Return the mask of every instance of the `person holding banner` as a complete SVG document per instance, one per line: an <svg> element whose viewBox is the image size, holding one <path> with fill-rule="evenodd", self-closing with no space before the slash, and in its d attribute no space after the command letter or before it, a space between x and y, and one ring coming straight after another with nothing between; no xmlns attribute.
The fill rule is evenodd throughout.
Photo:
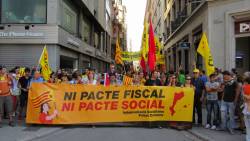
<svg viewBox="0 0 250 141"><path fill-rule="evenodd" d="M133 84L132 85L136 86L140 86L141 84L139 75L137 73L133 75L133 83L132 81Z"/></svg>
<svg viewBox="0 0 250 141"><path fill-rule="evenodd" d="M20 67L15 67L15 68L11 70L12 84L12 90L11 88L12 92L13 108L13 116L17 115L16 114L17 109L19 101L20 89L18 87L18 81L20 77L20 75L19 71Z"/></svg>
<svg viewBox="0 0 250 141"><path fill-rule="evenodd" d="M162 86L165 86L167 83L167 79L165 73L161 73L160 78Z"/></svg>
<svg viewBox="0 0 250 141"><path fill-rule="evenodd" d="M146 79L144 78L144 74L141 70L141 72L139 72L139 77L141 85L145 85Z"/></svg>
<svg viewBox="0 0 250 141"><path fill-rule="evenodd" d="M117 85L117 81L115 73L110 73L109 76L110 81L110 85Z"/></svg>
<svg viewBox="0 0 250 141"><path fill-rule="evenodd" d="M169 79L169 84L168 82L167 86L174 87L180 87L181 86L179 82L178 84L177 77L175 75L171 75Z"/></svg>
<svg viewBox="0 0 250 141"><path fill-rule="evenodd" d="M184 87L192 88L195 89L191 81L192 78L190 76L186 76L185 81Z"/></svg>
<svg viewBox="0 0 250 141"><path fill-rule="evenodd" d="M158 72L154 70L151 75L151 78L146 81L145 86L162 86L161 83L161 81L157 78Z"/></svg>
<svg viewBox="0 0 250 141"><path fill-rule="evenodd" d="M87 81L87 85L97 85L97 80L94 79L94 72L93 71L89 71L87 75L88 80Z"/></svg>
<svg viewBox="0 0 250 141"><path fill-rule="evenodd" d="M69 76L65 73L64 72L61 78L61 83L64 84L69 84L70 83L69 80Z"/></svg>
<svg viewBox="0 0 250 141"><path fill-rule="evenodd" d="M194 69L193 72L194 77L192 79L192 84L194 85L195 89L194 103L193 116L193 123L196 124L195 113L197 113L198 117L198 126L202 126L202 104L204 99L205 89L205 85L201 79L200 80L199 73L200 71L198 69Z"/></svg>
<svg viewBox="0 0 250 141"><path fill-rule="evenodd" d="M195 90L195 88L192 83L191 80L192 80L191 76L187 75L185 78L185 84L183 86L186 88L191 88ZM183 129L191 129L192 127L192 122L182 122L181 125Z"/></svg>
<svg viewBox="0 0 250 141"><path fill-rule="evenodd" d="M11 94L11 90L12 80L8 75L6 71L6 68L2 66L0 66L0 128L2 125L2 117L4 114L4 106L5 104L6 111L9 117L9 126L14 126L13 117L13 106Z"/></svg>
<svg viewBox="0 0 250 141"><path fill-rule="evenodd" d="M158 72L155 70L154 70L151 75L151 78L146 81L145 86L162 86L161 83L161 81L157 78ZM148 122L143 124L147 124L144 126L146 126L150 128L154 127L158 127L160 130L162 127L162 122L160 121L156 121L158 122Z"/></svg>
<svg viewBox="0 0 250 141"><path fill-rule="evenodd" d="M23 112L26 107L27 107L28 93L30 85L31 77L31 70L29 68L25 68L25 75L20 78L18 84L18 86L21 91L21 93L19 97L20 97L20 104L19 119L20 121L23 117Z"/></svg>
<svg viewBox="0 0 250 141"><path fill-rule="evenodd" d="M50 80L49 78L48 83L56 83L56 78L57 78L54 72L53 71L50 75Z"/></svg>
<svg viewBox="0 0 250 141"><path fill-rule="evenodd" d="M44 81L44 80L41 75L39 71L35 71L33 77L31 79L31 83L29 84L36 83L43 83Z"/></svg>

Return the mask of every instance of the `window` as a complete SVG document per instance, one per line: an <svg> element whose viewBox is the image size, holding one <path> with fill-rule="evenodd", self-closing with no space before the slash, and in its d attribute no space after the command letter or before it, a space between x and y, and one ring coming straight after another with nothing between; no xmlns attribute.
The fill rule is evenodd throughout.
<svg viewBox="0 0 250 141"><path fill-rule="evenodd" d="M90 20L84 17L83 16L82 29L83 41L87 43L87 44L91 44L91 24Z"/></svg>
<svg viewBox="0 0 250 141"><path fill-rule="evenodd" d="M76 34L77 32L77 12L72 9L76 9L72 7L74 6L72 5L68 2L65 1L67 0L63 0L62 3L62 12L61 12L62 14L61 25L64 29L73 34Z"/></svg>
<svg viewBox="0 0 250 141"><path fill-rule="evenodd" d="M1 22L4 23L46 23L46 16L47 0L1 0Z"/></svg>
<svg viewBox="0 0 250 141"><path fill-rule="evenodd" d="M95 31L94 36L94 47L98 49L100 49L101 45L100 47L100 33L97 31Z"/></svg>

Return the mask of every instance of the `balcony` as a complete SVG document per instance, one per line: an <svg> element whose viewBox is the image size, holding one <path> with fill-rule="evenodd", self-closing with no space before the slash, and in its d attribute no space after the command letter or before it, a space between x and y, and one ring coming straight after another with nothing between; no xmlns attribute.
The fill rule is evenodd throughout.
<svg viewBox="0 0 250 141"><path fill-rule="evenodd" d="M202 0L192 0L191 3L191 13L201 4Z"/></svg>
<svg viewBox="0 0 250 141"><path fill-rule="evenodd" d="M185 6L182 11L178 12L177 17L174 22L173 20L171 23L171 33L172 33L186 20L188 16L187 11L187 6Z"/></svg>
<svg viewBox="0 0 250 141"><path fill-rule="evenodd" d="M177 18L173 21L171 23L170 28L171 26L170 34L174 33L185 21L188 18L192 15L195 11L205 0L190 0L188 5L185 6L182 10L183 11L177 12ZM168 37L170 36L168 35L167 35Z"/></svg>

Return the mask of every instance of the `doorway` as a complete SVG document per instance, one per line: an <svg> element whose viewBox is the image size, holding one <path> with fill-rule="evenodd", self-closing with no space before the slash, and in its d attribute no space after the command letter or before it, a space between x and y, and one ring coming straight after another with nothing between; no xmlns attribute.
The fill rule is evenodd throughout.
<svg viewBox="0 0 250 141"><path fill-rule="evenodd" d="M250 70L250 37L239 37L241 38L236 38L236 56L235 60L236 64L236 68L239 74L243 74L245 72Z"/></svg>

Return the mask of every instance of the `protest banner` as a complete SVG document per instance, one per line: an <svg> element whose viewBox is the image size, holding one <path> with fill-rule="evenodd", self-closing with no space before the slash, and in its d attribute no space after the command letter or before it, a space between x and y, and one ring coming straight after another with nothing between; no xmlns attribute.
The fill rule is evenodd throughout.
<svg viewBox="0 0 250 141"><path fill-rule="evenodd" d="M139 52L122 52L122 60L124 61L133 62L131 61L136 61L140 60L141 54L140 50Z"/></svg>
<svg viewBox="0 0 250 141"><path fill-rule="evenodd" d="M33 83L29 91L27 115L26 122L32 124L71 124L92 123L115 122L150 121L192 121L193 109L193 104L194 90L191 88L169 87L149 86L110 86L108 87L100 86L78 85L66 84Z"/></svg>

